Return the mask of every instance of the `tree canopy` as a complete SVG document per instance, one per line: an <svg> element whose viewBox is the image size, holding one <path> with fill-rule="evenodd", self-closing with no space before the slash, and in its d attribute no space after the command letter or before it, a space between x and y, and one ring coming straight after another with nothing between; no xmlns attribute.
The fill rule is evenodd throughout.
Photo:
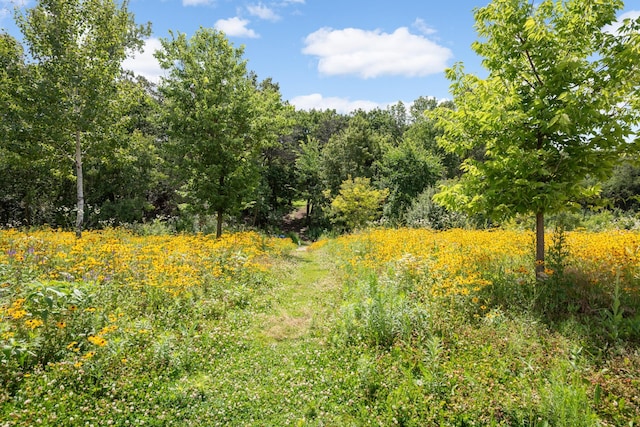
<svg viewBox="0 0 640 427"><path fill-rule="evenodd" d="M76 235L80 237L84 221L84 203L83 156L89 143L99 144L105 142L109 127L117 118L118 105L117 82L122 74L122 63L132 49L141 48L142 37L150 32L150 27L136 25L132 16L127 9L127 3L118 4L113 0L40 0L36 5L18 17L17 22L24 35L30 56L40 70L37 85L38 94L34 98L38 105L38 114L45 119L37 121L45 130L40 136L47 137L56 152L64 153L63 159L72 158L75 164L77 196L76 213Z"/></svg>
<svg viewBox="0 0 640 427"><path fill-rule="evenodd" d="M614 22L623 2L614 0L596 2L589 0L543 1L535 5L526 0L495 0L487 6L475 11L476 28L481 39L473 44L473 50L482 57L488 76L483 78L465 72L461 63L447 71L456 109L438 108L433 115L444 133L438 141L445 149L467 158L461 166L464 174L456 184L443 187L436 200L448 206L487 213L499 219L522 213L535 213L537 220L537 272L543 271L544 255L544 215L564 209L586 193L599 191L585 186L587 177L605 179L621 154L638 152L638 141L631 138L638 120L637 110L630 108L640 83L638 31L640 20L626 22L618 32L606 32L606 26ZM471 150L479 150L482 156L467 156Z"/></svg>
<svg viewBox="0 0 640 427"><path fill-rule="evenodd" d="M165 117L178 164L181 170L187 196L193 208L199 212L217 214L217 236L221 236L223 215L230 211L239 209L259 181L258 156L266 145L275 142L280 128L283 107L277 88L269 85L257 86L242 57L243 49L232 46L223 33L212 29L201 28L189 39L183 34L172 35L171 39L162 39L163 49L156 54L161 66L170 72L160 85L160 90L164 97Z"/></svg>

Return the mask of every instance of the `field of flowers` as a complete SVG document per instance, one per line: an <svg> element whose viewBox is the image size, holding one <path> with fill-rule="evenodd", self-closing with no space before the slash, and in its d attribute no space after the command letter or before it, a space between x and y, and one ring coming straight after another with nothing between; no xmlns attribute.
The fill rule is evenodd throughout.
<svg viewBox="0 0 640 427"><path fill-rule="evenodd" d="M558 231L547 236L548 250L544 281L535 280L534 238L531 232L504 230L452 230L441 232L418 229L379 229L340 237L326 243L347 284L339 331L345 343L379 349L371 360L370 385L377 391L368 404L378 410L412 422L428 420L435 425L636 425L640 420L640 350L640 233L616 230L595 233ZM383 393L386 375L397 375L396 383ZM434 409L434 405L444 405L442 410Z"/></svg>
<svg viewBox="0 0 640 427"><path fill-rule="evenodd" d="M290 240L268 237L252 232L229 234L218 240L206 235L141 236L123 229L86 232L79 241L72 232L0 230L0 426L65 425L551 425L563 426L632 425L640 424L640 233L623 231L555 233L548 236L548 260L543 281L535 280L532 233L520 231L377 229L317 242L301 253ZM292 327L303 324L306 331L275 339L261 331L265 317ZM318 277L335 282L305 296ZM317 312L320 318L298 318L299 314ZM282 306L289 300L290 313Z"/></svg>
<svg viewBox="0 0 640 427"><path fill-rule="evenodd" d="M155 236L137 236L125 230L111 230L88 232L79 240L70 232L46 230L25 233L13 230L0 231L0 344L2 351L0 378L9 388L15 387L35 370L54 365L69 370L86 368L88 364L117 368L131 362L131 350L149 342L148 335L178 321L185 305L193 304L188 313L221 318L227 310L249 304L253 295L264 291L269 264L295 247L289 240L265 237L253 232L231 234L219 239L201 235Z"/></svg>
<svg viewBox="0 0 640 427"><path fill-rule="evenodd" d="M420 229L380 229L361 234L354 234L338 238L336 242L336 255L341 257L347 271L366 269L382 270L391 265L410 275L427 274L430 278L429 292L438 295L469 295L492 283L491 279L497 271L518 283L531 282L534 272L533 234L529 232L502 230L489 231L456 229L443 232ZM557 273L554 268L561 264L563 268L579 272L590 280L593 285L611 286L620 277L627 292L636 294L640 291L637 280L640 276L640 233L615 230L601 233L575 232L563 233L562 242L557 242L551 234L547 238L550 244L550 262L545 272L549 277Z"/></svg>

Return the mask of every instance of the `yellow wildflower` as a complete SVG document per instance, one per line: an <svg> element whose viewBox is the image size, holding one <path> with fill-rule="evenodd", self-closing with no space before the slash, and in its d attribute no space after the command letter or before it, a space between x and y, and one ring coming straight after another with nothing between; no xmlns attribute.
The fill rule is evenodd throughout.
<svg viewBox="0 0 640 427"><path fill-rule="evenodd" d="M91 335L88 337L88 341L95 345L96 345L101 347L106 345L107 343L106 339L100 336L95 336Z"/></svg>
<svg viewBox="0 0 640 427"><path fill-rule="evenodd" d="M45 323L40 319L30 319L25 321L25 326L31 329L34 329L38 327L43 325Z"/></svg>

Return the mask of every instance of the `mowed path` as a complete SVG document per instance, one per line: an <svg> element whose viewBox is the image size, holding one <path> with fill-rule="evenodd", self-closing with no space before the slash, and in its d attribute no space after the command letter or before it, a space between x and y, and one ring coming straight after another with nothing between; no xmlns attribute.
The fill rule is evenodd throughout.
<svg viewBox="0 0 640 427"><path fill-rule="evenodd" d="M335 331L335 322L339 319L342 300L342 284L324 250L311 251L295 250L288 259L273 267L279 282L270 292L264 303L231 313L219 326L215 347L200 348L200 363L194 371L168 384L168 393L172 405L184 405L177 409L185 412L190 425L213 426L257 426L312 425L339 426L352 424L354 391L359 389L358 349L333 345L331 338Z"/></svg>
<svg viewBox="0 0 640 427"><path fill-rule="evenodd" d="M339 309L341 284L331 272L331 267L322 251L309 251L305 245L292 252L293 266L282 286L274 297L274 306L270 313L263 316L259 325L259 335L268 340L281 341L301 338L311 336L320 337L327 332L331 322Z"/></svg>

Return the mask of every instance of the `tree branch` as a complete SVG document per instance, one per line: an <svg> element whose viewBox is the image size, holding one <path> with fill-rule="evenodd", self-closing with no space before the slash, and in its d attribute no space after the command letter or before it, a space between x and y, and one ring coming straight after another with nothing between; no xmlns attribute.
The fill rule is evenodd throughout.
<svg viewBox="0 0 640 427"><path fill-rule="evenodd" d="M524 48L524 53L527 59L533 73L538 83L542 86L544 86L544 82L542 81L528 49ZM523 47L526 44L524 39L519 35L518 34L518 39L522 45Z"/></svg>

